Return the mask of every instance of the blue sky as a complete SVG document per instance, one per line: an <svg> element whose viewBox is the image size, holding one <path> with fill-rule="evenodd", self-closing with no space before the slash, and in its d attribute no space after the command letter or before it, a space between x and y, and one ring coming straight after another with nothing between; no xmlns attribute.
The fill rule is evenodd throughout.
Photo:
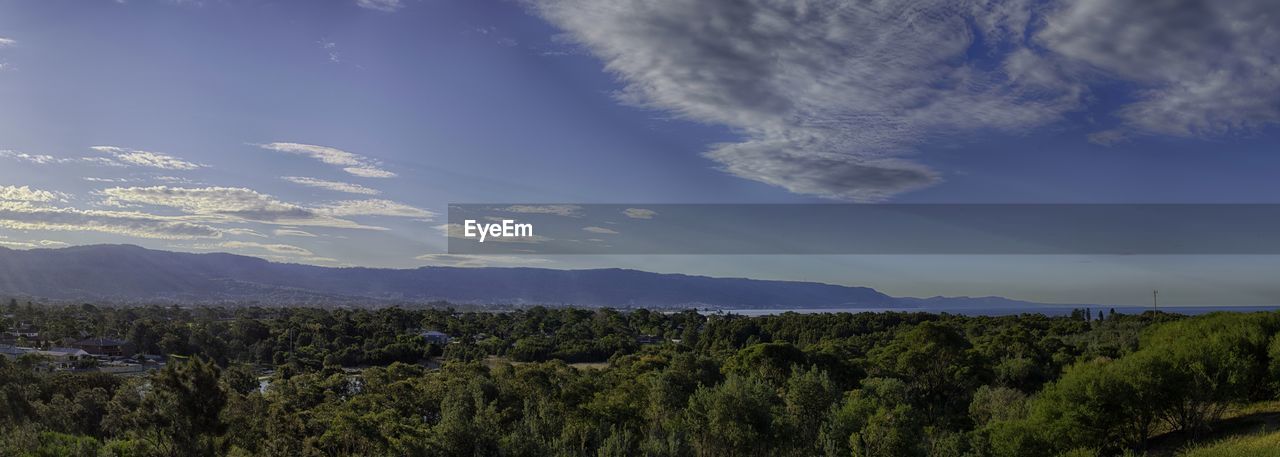
<svg viewBox="0 0 1280 457"><path fill-rule="evenodd" d="M448 203L624 203L1019 202L1128 203L1275 202L1280 91L1280 42L1274 2L1003 1L991 2L912 1L859 4L692 0L660 2L385 0L281 1L0 1L0 244L14 249L114 242L185 251L225 251L317 265L418 266L428 264L527 265L557 268L620 267L717 275L811 280L872 286L899 295L1000 295L1043 301L1141 303L1155 287L1174 304L1277 303L1280 296L1258 272L1280 266L1272 257L881 256L755 257L682 256L457 258L444 255L443 217Z"/></svg>

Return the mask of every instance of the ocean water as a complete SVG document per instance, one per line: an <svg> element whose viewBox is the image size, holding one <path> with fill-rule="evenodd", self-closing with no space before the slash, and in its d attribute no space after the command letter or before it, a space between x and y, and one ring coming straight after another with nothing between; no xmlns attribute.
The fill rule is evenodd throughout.
<svg viewBox="0 0 1280 457"><path fill-rule="evenodd" d="M1054 316L1070 315L1074 309L1080 309L1080 306L1053 306L1002 307L944 307L856 308L811 308L789 309L733 309L719 310L718 313L748 316L762 316L783 314L789 312L805 314L821 313L906 312L946 313L973 316L998 316L1017 315L1027 313ZM1261 306L1163 306L1158 309L1163 312L1191 315L1196 315L1222 311L1229 312L1251 312L1280 310L1280 305L1263 305ZM1134 306L1094 306L1089 308L1095 317L1099 310L1105 313L1112 309L1121 314L1137 314L1154 309L1149 306L1144 307Z"/></svg>

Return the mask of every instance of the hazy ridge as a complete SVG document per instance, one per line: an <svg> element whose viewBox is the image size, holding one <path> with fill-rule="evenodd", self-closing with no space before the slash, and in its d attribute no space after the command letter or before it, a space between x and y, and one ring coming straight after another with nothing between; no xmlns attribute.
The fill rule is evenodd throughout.
<svg viewBox="0 0 1280 457"><path fill-rule="evenodd" d="M481 268L425 267L414 269L338 268L270 262L259 258L223 253L194 254L147 249L131 245L93 245L53 249L15 250L0 248L0 294L59 300L88 300L121 302L178 301L191 303L258 302L269 304L413 303L440 300L462 303L672 307L693 306L757 308L869 307L972 306L1033 306L1039 304L995 297L896 298L866 287L852 287L810 282L780 281L665 274L620 269L564 270L533 268Z"/></svg>

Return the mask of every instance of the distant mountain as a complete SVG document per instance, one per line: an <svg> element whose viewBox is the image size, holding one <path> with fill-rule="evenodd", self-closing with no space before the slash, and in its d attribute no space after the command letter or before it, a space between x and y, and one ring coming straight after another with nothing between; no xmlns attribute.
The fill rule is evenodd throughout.
<svg viewBox="0 0 1280 457"><path fill-rule="evenodd" d="M193 303L260 302L268 304L364 304L407 303L446 300L459 303L669 307L694 306L733 308L916 307L938 300L961 307L967 300L998 301L1006 305L1036 305L1002 298L962 299L938 297L931 299L898 299L865 287L851 287L809 282L777 281L664 274L620 269L566 270L528 268L473 268L425 267L414 269L336 268L270 262L258 258L222 253L197 254L152 250L130 245L96 245L53 249L15 250L0 248L0 296L29 296L47 299L125 302L173 302Z"/></svg>

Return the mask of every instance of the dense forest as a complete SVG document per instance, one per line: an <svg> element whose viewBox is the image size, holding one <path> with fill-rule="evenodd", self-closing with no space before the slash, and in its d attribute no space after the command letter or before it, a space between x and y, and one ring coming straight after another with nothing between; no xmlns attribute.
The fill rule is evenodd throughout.
<svg viewBox="0 0 1280 457"><path fill-rule="evenodd" d="M919 313L791 314L761 317L539 307L507 312L458 312L442 306L425 309L222 308L53 306L11 303L3 309L0 328L39 327L46 345L94 335L126 339L136 353L163 355L164 367L128 377L91 369L48 370L36 354L0 360L0 456L310 456L349 455L544 456L902 456L1173 455L1169 449L1219 436L1230 419L1274 411L1280 388L1280 313L1217 313L1193 318L1154 311L1132 316L1086 309L1069 316L972 317ZM428 329L448 334L449 342L423 337Z"/></svg>

